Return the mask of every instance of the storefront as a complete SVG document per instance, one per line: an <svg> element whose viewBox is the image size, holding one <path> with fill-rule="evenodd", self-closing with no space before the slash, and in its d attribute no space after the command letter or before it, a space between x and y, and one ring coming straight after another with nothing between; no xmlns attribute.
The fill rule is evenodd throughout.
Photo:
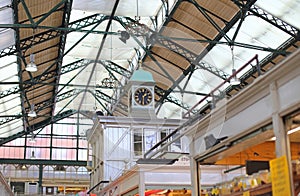
<svg viewBox="0 0 300 196"><path fill-rule="evenodd" d="M300 172L299 164L300 152L300 108L300 92L299 88L300 80L300 56L298 51L283 62L281 66L278 66L266 74L257 79L249 86L236 96L226 101L220 102L210 115L203 119L196 125L191 128L189 135L193 138L190 149L194 160L193 168L194 168L192 181L195 186L195 195L206 195L202 180L203 176L201 170L206 165L218 166L223 165L227 166L226 174L230 174L233 171L239 171L238 174L230 179L226 178L220 178L219 182L206 189L212 194L217 195L298 195L300 188L300 180L299 176Z"/></svg>

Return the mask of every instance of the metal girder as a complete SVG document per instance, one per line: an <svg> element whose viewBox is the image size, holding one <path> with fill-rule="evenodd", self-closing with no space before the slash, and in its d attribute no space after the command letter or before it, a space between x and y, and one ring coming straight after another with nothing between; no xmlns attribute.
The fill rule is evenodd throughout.
<svg viewBox="0 0 300 196"><path fill-rule="evenodd" d="M127 78L128 79L131 77L132 73L132 72L115 63L111 61L101 61L101 64L107 68ZM128 112L128 107L125 105L119 102L115 99L107 95L100 91L96 91L96 95L101 99L109 103L113 102L112 104L119 106L124 112ZM111 80L113 78L107 78L102 81L102 85L105 86L109 85L109 86L117 88L116 87L115 82ZM125 87L123 86L119 86L120 89ZM115 83L111 86L111 82ZM110 112L111 114L111 111Z"/></svg>
<svg viewBox="0 0 300 196"><path fill-rule="evenodd" d="M68 0L62 0L57 4L53 7L52 8L51 10L44 14L40 15L37 22L34 21L29 9L27 6L25 1L24 0L20 0L20 4L21 3L28 18L28 20L33 27L35 27L45 20L45 19L53 13L61 9L60 7Z"/></svg>
<svg viewBox="0 0 300 196"><path fill-rule="evenodd" d="M115 108L115 107L119 106L122 110L127 111L127 106L123 106L125 105L119 103L120 101L120 99L118 99L124 95L124 92L125 94L124 87L126 85L121 86L120 85L118 89L115 88L114 94L115 96L119 96L119 98L118 97L116 98L110 97L109 96L110 100L106 102L110 103L110 113L112 114ZM120 66L112 62L107 61L103 61L104 65L108 67L107 68L111 69L116 72L123 75L125 77L130 78L133 72L126 70ZM114 17L114 19L118 21L121 25L125 26L125 25L122 21L122 17ZM133 20L129 18L128 18L128 20Z"/></svg>
<svg viewBox="0 0 300 196"><path fill-rule="evenodd" d="M24 90L29 89L32 85L33 84L43 84L43 81L47 81L47 80L55 77L59 74L54 70L52 71L50 71L40 76L37 76L32 79L28 80L23 82L23 88ZM86 60L83 59L79 60L64 66L61 68L61 72L60 75L70 72L85 66L91 63L93 61L89 60ZM20 92L20 88L21 87L17 86L4 91L0 91L0 99L13 94L18 93Z"/></svg>
<svg viewBox="0 0 300 196"><path fill-rule="evenodd" d="M259 66L263 71L264 66L268 64L272 59L276 58L279 54L277 53L272 53L270 54L260 61ZM242 77L240 77L241 82L245 81L246 80L251 77L258 72L257 67L258 66L252 66L252 68L245 73ZM291 46L298 41L296 39L292 37L286 43L282 44L279 48L281 50L287 51L289 48ZM230 94L231 91L234 90L234 86L230 85L222 92L227 95ZM241 85L238 87L243 88L247 86L247 84L246 83L245 85Z"/></svg>
<svg viewBox="0 0 300 196"><path fill-rule="evenodd" d="M59 102L66 99L74 96L79 94L83 92L85 90L73 89L71 90L70 90L61 94L58 95L56 99L56 102Z"/></svg>
<svg viewBox="0 0 300 196"><path fill-rule="evenodd" d="M74 89L66 92L57 96L56 101L57 102L67 99L76 95L80 93L80 91L76 89ZM179 100L173 96L169 95L166 100L167 101L174 104L187 110L190 109L188 105L183 103ZM116 101L117 100L110 98L112 97L98 90L96 90L96 97L97 97L109 103L112 101ZM38 111L42 110L50 105L54 104L49 100L50 101L39 103L38 102L35 106L36 111ZM11 121L22 117L22 114L18 114L10 117L8 117L4 120L0 121L0 125L4 124ZM165 90L162 89L156 86L155 87L155 93L161 97L165 94ZM118 106L123 110L128 113L128 108L125 104L119 103ZM104 86L97 86L98 89L98 87L103 88L107 87L107 85L102 85ZM193 114L197 112L197 110L193 110Z"/></svg>
<svg viewBox="0 0 300 196"><path fill-rule="evenodd" d="M249 10L249 14L251 15L251 14L260 18L268 22L274 26L275 26L286 33L297 39L299 39L299 30L293 26L280 19L279 18L272 15L266 11L255 5L252 5ZM236 4L239 6L245 6L240 2L241 1L233 0L235 4Z"/></svg>
<svg viewBox="0 0 300 196"><path fill-rule="evenodd" d="M249 84L242 81L244 81L251 77L254 77L254 74L258 73L257 66L252 66L252 68L245 73L241 78L240 76L241 83L244 83L244 85L239 85L240 90L241 89L244 88ZM263 67L269 63L272 59L276 58L279 54L277 53L272 53L270 54L260 61L259 66L263 71ZM289 48L291 46L297 42L297 39L293 38L295 37L292 37L285 43L280 46L279 49L282 50L287 51ZM222 92L218 95L216 101L217 101L222 98L222 95L229 95L232 90L237 90L233 87L235 86L230 85Z"/></svg>
<svg viewBox="0 0 300 196"><path fill-rule="evenodd" d="M106 94L98 90L96 90L96 96L101 99L107 102L107 103L111 103L111 101L112 101L116 102L117 100L113 98L113 97ZM121 103L116 104L123 110L126 112L128 112L128 106Z"/></svg>
<svg viewBox="0 0 300 196"><path fill-rule="evenodd" d="M111 28L112 22L113 20L117 9L119 4L119 0L116 0L113 7L110 15L108 19L108 21L106 25L105 32L109 32L110 26ZM107 34L104 34L101 40L101 42L95 58L96 61L100 60L99 59L104 46L105 41L107 37ZM91 73L88 78L87 83L88 86L91 81L92 77L92 76L95 70L96 66L97 63L95 62L92 67L91 72ZM84 93L84 94L79 104L78 108L79 112L82 106L87 89L87 87L86 86Z"/></svg>
<svg viewBox="0 0 300 196"><path fill-rule="evenodd" d="M218 22L215 22L209 14L211 14L211 11L208 15L207 13L207 10L205 9L201 6L194 0L189 0L189 2L191 2L198 10L206 19L224 38L225 39L230 43L233 41L227 36L227 35L225 31L223 31L223 29L216 23ZM223 22L225 21L223 20L222 20Z"/></svg>
<svg viewBox="0 0 300 196"><path fill-rule="evenodd" d="M34 125L34 130L36 130L44 127L45 126L50 125L48 124L54 123L58 121L68 117L72 115L77 113L77 111L75 110L68 110L59 114L58 114L52 118L53 117L49 117L49 118ZM0 141L0 146L15 139L19 138L31 132L27 130L33 130L33 127L28 127L28 129L26 130L24 130L13 135L8 137L1 140Z"/></svg>
<svg viewBox="0 0 300 196"><path fill-rule="evenodd" d="M195 65L199 63L201 60L207 53L209 51L215 46L217 41L221 40L223 34L219 33L206 48L203 52L196 56L193 55L188 52L190 51L185 51L185 53L194 58L191 64L177 80L176 83L180 83L190 72L194 71L194 69ZM238 13L230 20L222 30L226 33L227 32L233 27L236 22L240 19L241 15ZM176 84L173 84L166 92L162 98L157 102L156 107L160 107L163 102L163 101L173 90L176 86ZM173 15L178 7L182 2L183 1L178 1L174 7L174 8L172 11L171 16ZM248 6L253 4L254 2L255 1L250 1L244 6ZM171 18L169 18L164 24L164 26L168 26L167 25L171 20ZM171 45L170 46L174 47L173 44L166 42ZM215 72L211 70L211 73L216 74ZM179 47L178 47L178 49L185 50Z"/></svg>
<svg viewBox="0 0 300 196"><path fill-rule="evenodd" d="M165 16L168 17L169 13L169 1L167 0L161 0L162 2L162 4L165 10Z"/></svg>
<svg viewBox="0 0 300 196"><path fill-rule="evenodd" d="M102 64L108 68L129 79L132 73L124 68L111 61L101 61ZM178 106L183 108L184 109L188 110L189 108L189 106L188 105L183 103L178 99L170 95L169 95L166 100L167 101L173 103ZM114 85L111 85L111 82L115 83L109 78L105 78L102 82L103 87L104 86L115 87ZM155 93L161 97L165 92L164 90L156 86L155 87ZM123 109L128 108L125 106L123 106L122 110ZM196 110L193 112L197 112ZM107 96L106 98L108 98ZM106 99L105 101L107 101ZM125 111L127 111L126 109Z"/></svg>
<svg viewBox="0 0 300 196"><path fill-rule="evenodd" d="M54 165L71 166L81 166L85 167L87 165L87 161L81 161L75 160L77 161L65 160L48 160L40 159L36 160L30 159L6 159L8 158L2 159L1 157L0 162L0 164L17 164L34 165Z"/></svg>
<svg viewBox="0 0 300 196"><path fill-rule="evenodd" d="M81 59L79 60L78 60L69 64L66 65L61 68L61 74L64 74L75 70L82 67L86 66L94 61L91 60Z"/></svg>
<svg viewBox="0 0 300 196"><path fill-rule="evenodd" d="M107 60L101 60L100 62L104 67L113 71L129 79L131 77L132 73L126 69L119 65L111 61Z"/></svg>
<svg viewBox="0 0 300 196"><path fill-rule="evenodd" d="M60 76L62 65L62 63L64 55L64 51L66 43L66 39L67 35L68 34L64 33L60 36L60 41L59 45L58 52L56 71L57 72L59 77L55 77L55 83L59 83ZM66 0L64 4L63 22L62 25L63 27L67 27L69 23L72 7L72 0ZM57 93L58 91L58 86L55 86L53 89L53 95L51 100L52 104L51 115L53 115L55 110L55 103L58 102L58 97ZM64 93L64 95L73 96L73 94L71 93ZM42 21L43 18L42 18L37 22ZM59 97L63 97L61 96L59 96Z"/></svg>
<svg viewBox="0 0 300 196"><path fill-rule="evenodd" d="M21 107L21 111L18 115L24 116L25 114L25 109L24 104L25 100L27 100L26 94L23 89L24 89L23 85L21 83L18 85L21 91L20 96L21 104L20 102ZM13 8L14 22L15 23L17 23L19 21L18 10L18 2L16 1L12 1ZM20 34L19 29L16 29L15 32L15 47L19 54L20 48ZM17 59L17 63L18 77L19 81L23 81L22 71L21 60L20 58ZM5 123L9 122L18 118L20 117L12 117L14 118L7 119L6 118ZM28 119L26 117L23 122L24 122L24 125L23 125L25 128L25 123L28 123ZM21 59L24 60L24 59L25 58Z"/></svg>
<svg viewBox="0 0 300 196"><path fill-rule="evenodd" d="M202 96L207 96L210 94L197 92L191 91L187 91L186 89L183 93L187 94L190 94ZM178 93L182 93L182 92L181 92L177 90L173 90L174 94L175 92Z"/></svg>
<svg viewBox="0 0 300 196"><path fill-rule="evenodd" d="M164 98L164 102L169 102L174 104L186 110L188 110L191 108L186 104L182 102L182 101L177 98L172 96L169 94L166 98L165 100ZM157 86L156 85L154 89L155 91L155 92L158 96L163 97L163 96L166 92L166 91ZM197 110L193 110L192 113L194 114L198 112Z"/></svg>
<svg viewBox="0 0 300 196"><path fill-rule="evenodd" d="M134 26L133 27L131 26L133 25L129 26L134 29L132 30L135 35L144 35L142 31L142 33L134 28L135 26L136 28L139 24L134 21L133 19L126 17L122 18L118 18L115 20L117 20L121 23L128 25L133 23ZM189 109L189 107L188 106L177 99L171 96L167 96L167 101L171 102L185 109ZM116 71L115 66L113 70L122 75L128 78L129 78L132 73L130 73L127 69L126 72L124 68L121 70ZM198 67L207 68L205 69L211 68L212 70L213 66L211 65L207 66L207 63L201 63L203 64L199 64ZM107 62L107 61L104 63L106 66L109 65L111 66L112 64L112 62ZM158 95L161 94L161 93L157 91L159 89L157 88L156 87L156 92ZM222 72L223 76L226 75L224 76L229 75L221 71L218 72ZM149 30L148 28L147 30L151 32L150 28ZM216 68L214 68L214 70L219 70ZM117 65L115 64L113 64L113 65ZM125 75L126 73L127 75L127 76ZM137 27L136 29L138 29ZM117 68L119 68L118 66ZM195 110L194 112L196 112Z"/></svg>
<svg viewBox="0 0 300 196"><path fill-rule="evenodd" d="M66 99L76 95L80 93L80 91L79 91L75 89L68 91L57 96L56 101L57 102L59 102ZM47 101L39 103L36 103L34 108L37 112L42 110L49 106L53 105L52 99ZM0 125L2 125L9 122L13 121L13 120L21 118L23 116L22 113L20 113L18 114L9 116L2 120L0 120ZM28 112L27 110L26 113Z"/></svg>
<svg viewBox="0 0 300 196"><path fill-rule="evenodd" d="M57 96L56 101L57 102L59 102L66 99L76 95L80 93L80 90L75 89L71 89L73 90L70 90ZM49 106L53 105L52 99L47 101L41 102L40 103L36 103L34 108L37 112L42 110ZM2 125L11 121L22 117L22 116L21 112L20 114L12 115L8 117L4 120L2 120L0 121L0 125ZM29 112L28 109L29 108L25 109L25 113Z"/></svg>
<svg viewBox="0 0 300 196"><path fill-rule="evenodd" d="M0 91L0 99L10 95L13 94L20 92L20 87L18 86L14 86L16 87L9 88L9 89L4 91Z"/></svg>
<svg viewBox="0 0 300 196"><path fill-rule="evenodd" d="M100 62L110 74L110 78L104 78L102 81L102 87L107 87L113 89L114 89L114 94L117 94L117 88L121 89L125 87L116 79L116 78L111 71L113 71L128 79L131 77L132 73L121 66L111 61L107 61L104 60L100 61ZM125 109L125 107L121 105L121 109ZM112 99L116 104L117 102L117 101L113 99ZM110 115L112 112L113 111L109 111ZM108 111L106 108L105 109Z"/></svg>
<svg viewBox="0 0 300 196"><path fill-rule="evenodd" d="M0 121L0 126L6 123L13 121L13 120L21 118L23 116L22 113L17 113L19 114L8 116L4 117L6 118L1 117L2 119Z"/></svg>
<svg viewBox="0 0 300 196"><path fill-rule="evenodd" d="M138 44L145 52L147 54L143 57L145 58L147 56L153 60L154 62L160 69L168 78L171 82L172 81L175 86L181 90L182 90L180 86L178 84L169 73L157 60L152 54L137 38L137 36L148 36L149 33L153 31L148 27L145 25L141 24L138 22L128 17L116 17L116 19L125 29L129 30L131 35L133 35L133 38ZM119 96L122 97L123 95Z"/></svg>
<svg viewBox="0 0 300 196"><path fill-rule="evenodd" d="M185 38L175 37L171 37L159 35L156 37L161 37L165 39L174 40L176 40L190 42L208 43L214 45L218 44L221 45L233 46L242 47L244 48L258 50L271 52L278 53L283 55L288 54L286 51L282 51L277 49L273 49L268 47L264 47L256 45L249 44L238 42L235 41L230 43L226 41L208 40L199 39Z"/></svg>
<svg viewBox="0 0 300 196"><path fill-rule="evenodd" d="M20 51L25 51L31 47L33 45L39 44L57 37L61 36L61 33L58 31L53 30L49 30L35 35L35 40L33 41L31 37L26 38L22 40L20 40ZM9 47L0 51L0 58L7 55L13 55L17 53L17 50L14 45Z"/></svg>
<svg viewBox="0 0 300 196"><path fill-rule="evenodd" d="M28 49L33 45L35 45L64 35L71 32L75 31L80 30L89 26L100 23L109 18L108 17L108 16L100 14L96 14L89 16L70 23L67 28L63 28L59 27L55 28L56 27L51 27L51 29L41 33L35 35L35 40L34 40L30 37L20 40L20 49L19 51L27 50ZM17 53L17 49L16 49L15 45L14 45L0 51L0 58L7 55L12 55ZM33 26L30 26L26 28L33 28ZM39 26L35 27L39 29Z"/></svg>
<svg viewBox="0 0 300 196"><path fill-rule="evenodd" d="M101 14L93 14L95 15L88 16L83 18L70 23L68 26L68 29L65 30L72 32L73 31L79 30L92 25L94 24L98 24L109 18L109 16Z"/></svg>
<svg viewBox="0 0 300 196"><path fill-rule="evenodd" d="M222 79L224 79L224 76L228 76L228 74L221 70L207 63L201 62L196 62L198 55L188 50L182 46L176 43L171 40L166 38L158 37L157 39L159 44L168 49L181 56L190 62L192 66L193 65L199 67L213 74Z"/></svg>
<svg viewBox="0 0 300 196"><path fill-rule="evenodd" d="M56 103L69 98L74 96L80 93L82 91L80 91L76 89L71 89L73 90L70 90L66 92L56 96L56 101L55 101ZM35 104L35 108L34 108L37 112L42 110L54 104L53 101L54 100L47 100L49 101L45 101L40 103Z"/></svg>
<svg viewBox="0 0 300 196"><path fill-rule="evenodd" d="M80 93L76 94L75 95L72 99L67 102L69 103L67 103L62 107L58 113L60 113L64 111L69 105L70 104L74 101L79 94ZM52 127L51 128L52 130Z"/></svg>
<svg viewBox="0 0 300 196"><path fill-rule="evenodd" d="M88 92L92 94L95 99L102 107L107 113L107 115L113 115L106 106L106 105L103 104L98 98L98 96L97 96L95 91L88 90ZM96 108L95 109L96 111Z"/></svg>
<svg viewBox="0 0 300 196"><path fill-rule="evenodd" d="M203 61L201 61L195 65L195 70L197 69L210 70L209 72L217 74L221 79L226 80L230 75L222 70L212 65L207 62Z"/></svg>
<svg viewBox="0 0 300 196"><path fill-rule="evenodd" d="M115 20L117 20L132 36L133 34L133 38L136 42L154 62L160 69L168 78L168 79L174 83L176 83L172 76L170 74L158 61L152 54L137 38L137 36L146 36L146 37L154 30L152 30L148 27L147 26L136 21L128 17L116 17ZM181 88L178 84L177 86L176 84L177 88L181 89Z"/></svg>
<svg viewBox="0 0 300 196"><path fill-rule="evenodd" d="M107 32L96 30L88 30L84 28L79 29L66 27L61 27L45 26L41 26L33 27L32 25L28 24L0 24L0 28L11 28L15 29L20 28L31 28L45 29L49 30L50 29L54 29L58 31L67 32L80 32L85 33L89 32L95 34L105 34L114 35L118 35L121 33L117 32ZM110 16L106 16L104 17L108 17ZM97 25L99 23L98 21ZM98 13L97 15L99 15Z"/></svg>
<svg viewBox="0 0 300 196"><path fill-rule="evenodd" d="M107 88L113 89L113 94L117 94L117 90L118 88L120 89L124 87L120 81L117 78L112 71L117 72L113 69L111 69L111 66L112 64L114 68L118 68L117 73L121 74L122 73L127 73L123 71L126 69L120 69L121 67L114 63L110 62L106 64L108 65L100 63L104 66L104 67L109 73L109 78L104 78L101 83L102 85L103 86ZM112 114L112 112L110 111L105 107L104 107L108 112L111 116ZM109 65L111 65L110 66L106 66ZM121 71L123 72L120 72Z"/></svg>
<svg viewBox="0 0 300 196"><path fill-rule="evenodd" d="M118 79L111 70L105 67L104 68L108 71L109 75L109 78L104 78L102 81L102 85L110 85L111 88L117 88L119 85L122 86L121 82Z"/></svg>

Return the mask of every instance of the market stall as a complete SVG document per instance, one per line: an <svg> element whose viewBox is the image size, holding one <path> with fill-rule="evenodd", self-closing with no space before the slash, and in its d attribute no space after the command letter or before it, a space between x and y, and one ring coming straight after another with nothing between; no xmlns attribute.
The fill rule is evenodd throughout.
<svg viewBox="0 0 300 196"><path fill-rule="evenodd" d="M193 183L197 186L196 194L200 195L201 189L201 166L209 164L212 165L223 165L234 166L241 171L240 176L229 180L226 182L220 179L220 182L210 189L210 193L216 195L222 194L223 195L241 195L245 194L254 195L271 194L276 195L280 195L280 188L287 187L286 191L290 191L292 195L298 193L299 185L297 170L298 166L300 150L299 117L300 93L298 84L300 83L300 58L299 51L282 62L282 66L278 66L266 74L258 78L243 91L234 97L222 104L217 104L217 107L207 116L192 127L189 132L194 141L191 144L191 152L197 166L197 172L194 173ZM248 175L246 161L266 161L271 168L264 168L256 167L257 171ZM209 145L208 138L212 135L216 140L219 138L226 138ZM279 186L275 181L280 181L284 177L286 182L283 186ZM267 180L262 180L263 175L270 176ZM275 178L276 174L282 178Z"/></svg>

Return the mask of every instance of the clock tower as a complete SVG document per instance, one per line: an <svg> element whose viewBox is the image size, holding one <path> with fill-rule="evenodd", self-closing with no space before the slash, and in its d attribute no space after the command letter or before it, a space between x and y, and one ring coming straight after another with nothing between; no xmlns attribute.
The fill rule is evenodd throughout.
<svg viewBox="0 0 300 196"><path fill-rule="evenodd" d="M154 91L155 81L154 81L151 73L142 69L140 69L135 71L129 81L129 112L129 116L133 117L142 118L156 118L155 110L154 95L155 97Z"/></svg>

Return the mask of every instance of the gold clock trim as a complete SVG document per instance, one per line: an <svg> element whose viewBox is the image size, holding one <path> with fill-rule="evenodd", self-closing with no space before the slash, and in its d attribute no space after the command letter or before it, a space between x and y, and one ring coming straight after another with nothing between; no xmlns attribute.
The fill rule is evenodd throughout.
<svg viewBox="0 0 300 196"><path fill-rule="evenodd" d="M137 88L134 93L134 99L136 103L142 106L144 106L149 105L152 101L152 93L150 89L143 87L139 87L141 88Z"/></svg>

